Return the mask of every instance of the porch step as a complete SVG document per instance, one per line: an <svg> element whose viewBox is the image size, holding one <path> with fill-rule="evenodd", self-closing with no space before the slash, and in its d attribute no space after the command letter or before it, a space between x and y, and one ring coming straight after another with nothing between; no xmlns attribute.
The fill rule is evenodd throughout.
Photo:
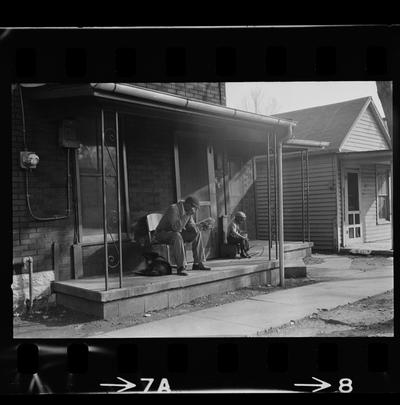
<svg viewBox="0 0 400 405"><path fill-rule="evenodd" d="M302 278L307 276L307 268L302 259L293 259L286 262L285 263L285 278Z"/></svg>
<svg viewBox="0 0 400 405"><path fill-rule="evenodd" d="M341 248L340 251L341 254L345 254L364 255L373 255L382 256L393 257L393 250L385 250L358 248Z"/></svg>

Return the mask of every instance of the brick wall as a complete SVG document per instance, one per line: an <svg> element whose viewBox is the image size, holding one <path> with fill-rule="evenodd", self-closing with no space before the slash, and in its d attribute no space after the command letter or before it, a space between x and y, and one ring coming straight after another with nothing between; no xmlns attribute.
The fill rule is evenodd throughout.
<svg viewBox="0 0 400 405"><path fill-rule="evenodd" d="M175 202L176 198L176 193L173 148L173 137L168 125L161 122L156 123L149 119L128 119L125 126L126 134L127 162L128 170L128 182L131 223L135 222L145 215L152 212L164 212L168 205Z"/></svg>
<svg viewBox="0 0 400 405"><path fill-rule="evenodd" d="M134 83L134 85L177 95L202 101L225 105L226 105L225 83L211 82L206 82L194 83L188 82L190 83Z"/></svg>
<svg viewBox="0 0 400 405"><path fill-rule="evenodd" d="M25 179L26 173L19 165L19 153L24 150L21 107L18 93L14 90L12 102L12 207L13 259L17 260L27 256L33 256L33 272L53 270L53 243L57 244L59 248L59 277L63 279L70 278L70 247L73 242L73 212L68 219L42 222L31 218L27 208ZM55 215L66 215L66 183L67 179L66 160L66 150L58 147L58 126L46 109L32 103L28 99L24 98L26 125L26 141L28 150L36 153L40 159L39 165L29 173L29 190L32 212L39 217L47 217ZM13 267L15 275L23 272L22 267L17 265Z"/></svg>

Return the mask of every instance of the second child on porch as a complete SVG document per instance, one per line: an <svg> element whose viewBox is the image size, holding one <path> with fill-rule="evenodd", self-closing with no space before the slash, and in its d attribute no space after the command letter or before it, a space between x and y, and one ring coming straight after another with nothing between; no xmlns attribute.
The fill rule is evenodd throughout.
<svg viewBox="0 0 400 405"><path fill-rule="evenodd" d="M184 201L180 201L175 204L170 205L161 219L155 231L155 237L157 241L171 245L171 252L177 266L177 271L179 275L188 275L185 271L187 266L185 246L185 242L192 242L192 246L194 263L192 269L195 270L211 270L210 267L206 267L203 263L206 260L200 231L197 226L193 217L200 206L199 200L195 197L189 196Z"/></svg>
<svg viewBox="0 0 400 405"><path fill-rule="evenodd" d="M248 255L249 245L247 234L242 231L240 227L245 221L246 217L245 213L239 210L235 215L233 219L228 226L227 233L227 238L228 244L236 246L241 258L250 258L250 255Z"/></svg>

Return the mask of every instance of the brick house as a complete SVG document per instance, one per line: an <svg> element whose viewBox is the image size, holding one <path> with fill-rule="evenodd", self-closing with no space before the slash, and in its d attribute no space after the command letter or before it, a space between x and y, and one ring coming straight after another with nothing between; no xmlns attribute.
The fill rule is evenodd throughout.
<svg viewBox="0 0 400 405"><path fill-rule="evenodd" d="M13 272L14 307L27 299L28 279L26 257L33 266L33 293L35 297L49 293L51 282L84 279L104 274L105 252L108 257L108 269L113 276L119 266L119 247L122 247L122 271L132 270L141 254L147 235L143 220L148 213L163 212L168 205L190 194L195 195L202 201L198 219L211 216L219 219L228 217L238 209L247 212L247 229L250 239L256 239L254 180L254 157L265 147L266 131L273 131L278 140L287 138L294 123L290 120L278 119L235 110L225 106L225 87L223 83L140 83L136 84L90 83L74 85L51 84L14 86L12 94ZM208 260L219 256L221 226L218 219L216 228L203 234ZM34 152L40 159L35 169L26 169L21 162L21 152ZM104 202L107 206L105 219L102 212Z"/></svg>

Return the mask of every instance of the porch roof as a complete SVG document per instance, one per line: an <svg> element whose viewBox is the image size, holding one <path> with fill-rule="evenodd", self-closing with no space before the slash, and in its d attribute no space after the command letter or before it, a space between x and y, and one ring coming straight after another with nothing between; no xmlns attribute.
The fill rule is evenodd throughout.
<svg viewBox="0 0 400 405"><path fill-rule="evenodd" d="M75 97L87 97L93 96L97 98L102 99L132 104L143 107L154 108L174 112L184 113L231 123L251 125L258 129L262 128L279 129L276 135L287 136L288 131L291 133L297 122L291 119L263 115L240 110L218 104L200 101L151 89L148 89L131 84L123 83L87 83L83 84L60 85L58 84L45 84L37 88L30 89L29 92L32 97L38 99L57 99Z"/></svg>
<svg viewBox="0 0 400 405"><path fill-rule="evenodd" d="M128 97L129 101L141 104L144 102L161 107L167 107L189 112L198 112L206 115L215 116L220 118L249 121L275 126L292 127L296 125L296 121L290 119L273 117L249 112L236 109L217 104L195 100L185 97L174 95L159 91L142 88L131 84L107 83L90 83L95 96L106 97L116 96Z"/></svg>

